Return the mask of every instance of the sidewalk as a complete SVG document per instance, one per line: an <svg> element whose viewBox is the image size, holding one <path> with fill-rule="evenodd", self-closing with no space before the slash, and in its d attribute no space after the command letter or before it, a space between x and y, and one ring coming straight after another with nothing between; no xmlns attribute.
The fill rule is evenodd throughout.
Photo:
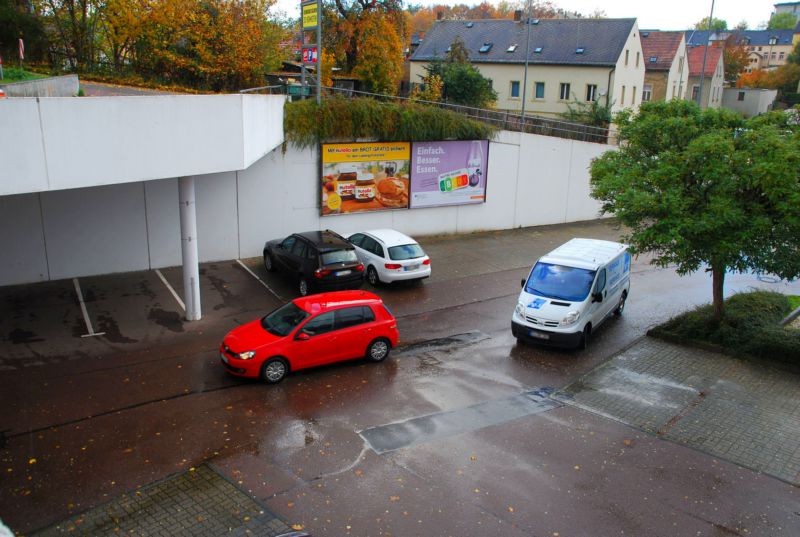
<svg viewBox="0 0 800 537"><path fill-rule="evenodd" d="M648 337L644 337L591 372L558 392L554 397L563 402L626 424L671 441L772 476L795 485L800 485L800 376L760 364L702 350L679 346Z"/></svg>

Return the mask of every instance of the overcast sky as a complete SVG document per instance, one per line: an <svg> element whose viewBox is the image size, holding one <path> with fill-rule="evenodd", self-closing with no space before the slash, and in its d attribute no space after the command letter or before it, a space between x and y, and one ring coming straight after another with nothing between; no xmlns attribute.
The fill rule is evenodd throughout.
<svg viewBox="0 0 800 537"><path fill-rule="evenodd" d="M570 0L556 0L552 2L558 7L587 15L598 9L605 11L607 17L622 18L634 17L638 19L639 27L647 29L676 30L690 29L697 22L710 14L712 1L708 0ZM729 29L735 26L741 21L746 21L749 29L758 29L758 26L768 21L776 3L782 3L772 0L714 0L714 17L727 21ZM470 6L477 5L481 1L447 0L404 0L405 7L411 4L427 6L442 4L448 5L463 4ZM300 0L278 0L277 9L282 10L290 16L299 18Z"/></svg>

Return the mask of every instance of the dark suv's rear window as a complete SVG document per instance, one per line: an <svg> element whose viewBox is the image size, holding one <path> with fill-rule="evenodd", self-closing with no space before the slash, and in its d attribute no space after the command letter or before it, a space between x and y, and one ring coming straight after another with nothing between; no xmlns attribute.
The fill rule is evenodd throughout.
<svg viewBox="0 0 800 537"><path fill-rule="evenodd" d="M341 250L337 250L325 252L321 254L321 261L323 266L328 265L342 263L354 263L358 261L355 251L351 249L345 249Z"/></svg>

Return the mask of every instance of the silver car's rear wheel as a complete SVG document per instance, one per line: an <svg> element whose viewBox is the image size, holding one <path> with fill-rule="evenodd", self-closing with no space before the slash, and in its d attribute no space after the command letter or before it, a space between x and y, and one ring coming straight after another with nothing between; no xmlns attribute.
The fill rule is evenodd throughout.
<svg viewBox="0 0 800 537"><path fill-rule="evenodd" d="M373 266L369 266L367 270L367 279L369 283L373 286L377 286L380 282L380 280L376 270Z"/></svg>

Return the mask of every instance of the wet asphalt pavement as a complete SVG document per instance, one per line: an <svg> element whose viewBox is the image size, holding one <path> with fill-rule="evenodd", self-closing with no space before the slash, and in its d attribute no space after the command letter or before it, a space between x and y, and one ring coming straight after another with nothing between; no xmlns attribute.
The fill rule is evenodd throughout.
<svg viewBox="0 0 800 537"><path fill-rule="evenodd" d="M180 268L78 279L89 321L80 309L73 280L0 288L0 432L0 517L17 532L29 533L205 463L288 523L316 535L800 535L799 487L549 397L638 341L650 327L711 297L710 277L702 273L679 279L672 270L651 268L645 259L634 259L631 294L624 317L611 319L598 331L588 351L574 352L516 344L508 329L520 282L535 259L573 236L616 239L618 233L608 221L450 237L419 238L433 260L433 276L424 283L376 289L397 317L403 346L381 365L356 362L294 374L276 387L230 377L218 363L217 345L227 330L263 314L294 295L291 284L264 270L259 259L233 261L205 264L201 268L203 320L189 324L162 277L173 289L182 290ZM728 275L728 292L755 286L785 290L784 282L761 281L750 275Z"/></svg>

